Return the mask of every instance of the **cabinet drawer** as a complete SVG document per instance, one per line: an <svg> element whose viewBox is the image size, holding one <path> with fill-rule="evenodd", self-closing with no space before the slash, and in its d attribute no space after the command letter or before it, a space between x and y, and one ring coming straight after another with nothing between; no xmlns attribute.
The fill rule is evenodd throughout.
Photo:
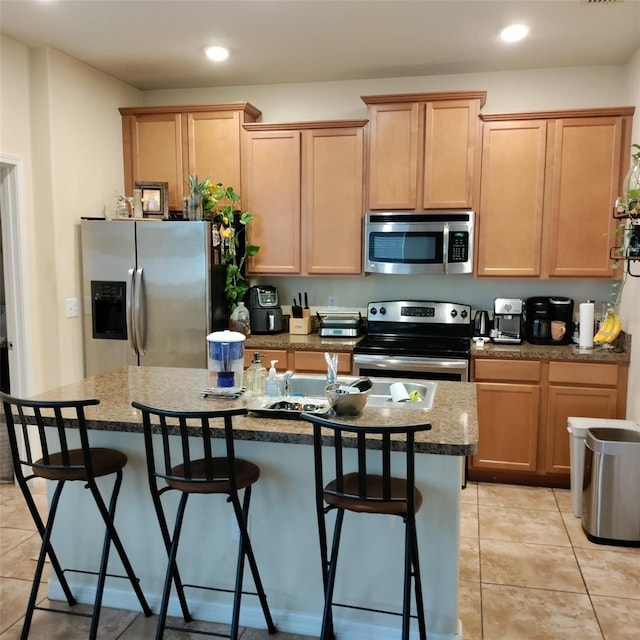
<svg viewBox="0 0 640 640"><path fill-rule="evenodd" d="M295 372L316 372L321 373L326 372L327 366L323 352L307 351L295 351L293 354L293 367ZM351 374L351 357L350 353L338 353L338 373L343 374Z"/></svg>
<svg viewBox="0 0 640 640"><path fill-rule="evenodd" d="M244 362L245 368L249 366L253 360L254 353L259 353L262 364L267 370L270 368L270 363L273 359L278 361L277 370L280 372L288 368L288 362L287 358L288 352L284 350L249 348L245 347L244 354Z"/></svg>
<svg viewBox="0 0 640 640"><path fill-rule="evenodd" d="M474 380L509 381L518 381L539 382L541 373L541 363L536 361L485 359L475 359L474 364L475 370Z"/></svg>
<svg viewBox="0 0 640 640"><path fill-rule="evenodd" d="M550 383L586 384L594 386L616 386L618 382L618 365L614 364L590 363L562 362L550 362L548 377Z"/></svg>

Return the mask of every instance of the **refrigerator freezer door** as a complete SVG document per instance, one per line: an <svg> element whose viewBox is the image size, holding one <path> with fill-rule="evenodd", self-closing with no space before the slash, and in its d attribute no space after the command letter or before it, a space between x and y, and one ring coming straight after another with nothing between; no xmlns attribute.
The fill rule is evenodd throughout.
<svg viewBox="0 0 640 640"><path fill-rule="evenodd" d="M136 365L138 361L127 311L131 300L131 278L128 270L135 270L135 226L131 221L109 221L83 220L81 226L83 281L85 360L86 375L92 375L127 364Z"/></svg>
<svg viewBox="0 0 640 640"><path fill-rule="evenodd" d="M211 243L210 224L205 222L164 221L136 222L137 230L137 267L134 300L136 335L141 365L207 368L207 348L206 337L211 329L211 301L209 276L211 261L210 247Z"/></svg>

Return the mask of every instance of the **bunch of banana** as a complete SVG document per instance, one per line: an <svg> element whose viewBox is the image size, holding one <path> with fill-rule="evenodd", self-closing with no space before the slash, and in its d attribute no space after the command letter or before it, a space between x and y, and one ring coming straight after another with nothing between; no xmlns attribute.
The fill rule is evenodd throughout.
<svg viewBox="0 0 640 640"><path fill-rule="evenodd" d="M621 331L621 320L620 316L610 309L606 316L594 338L594 342L600 344L605 344L612 343L617 338Z"/></svg>

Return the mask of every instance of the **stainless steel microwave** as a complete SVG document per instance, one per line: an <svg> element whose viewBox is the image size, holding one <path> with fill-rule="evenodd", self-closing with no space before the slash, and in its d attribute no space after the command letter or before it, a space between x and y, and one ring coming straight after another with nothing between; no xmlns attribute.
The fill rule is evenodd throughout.
<svg viewBox="0 0 640 640"><path fill-rule="evenodd" d="M453 211L413 212L370 212L365 215L364 230L364 272L369 273L392 274L459 274L472 273L474 254L474 221L475 215L473 211Z"/></svg>

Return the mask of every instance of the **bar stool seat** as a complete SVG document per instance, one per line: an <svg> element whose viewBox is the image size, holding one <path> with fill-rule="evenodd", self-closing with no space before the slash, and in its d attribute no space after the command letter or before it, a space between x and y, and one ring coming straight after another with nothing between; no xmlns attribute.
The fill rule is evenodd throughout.
<svg viewBox="0 0 640 640"><path fill-rule="evenodd" d="M123 452L110 448L90 447L84 411L86 407L99 404L99 399L59 401L40 401L17 398L0 392L9 438L15 476L42 540L41 546L21 634L21 640L28 639L35 610L92 618L88 638L94 640L97 636L106 576L128 579L145 615L152 615L114 524L115 511L127 458ZM98 572L76 569L63 569L51 544L51 536L62 491L67 482L81 481L90 492L105 525L105 533ZM97 575L96 593L91 613L36 606L37 595L47 555L70 608L77 604L65 575L66 571ZM42 478L55 483L46 524L42 520L29 487L29 481L35 478ZM127 575L121 576L107 573L109 553L113 543ZM113 487L107 505L96 483L96 478L115 475ZM66 432L71 429L79 435L81 448L69 449ZM28 468L31 472L25 476L23 468ZM17 430L22 437L19 443Z"/></svg>
<svg viewBox="0 0 640 640"><path fill-rule="evenodd" d="M335 495L338 490L338 480L333 480L326 485L325 501L327 505L340 509L346 509L354 512L406 516L408 511L406 500L407 491L406 480L393 477L390 478L390 499L384 499L384 484L385 480L383 476L368 474L366 478L366 492L367 498L363 499ZM358 473L344 474L342 492L349 496L358 496L358 490L360 477ZM418 511L422 504L422 495L417 487L414 492L414 512Z"/></svg>
<svg viewBox="0 0 640 640"><path fill-rule="evenodd" d="M60 452L49 455L49 464L45 464L43 458L38 459L32 466L34 475L46 479L54 481L69 480L88 480L87 471L84 461L85 452L81 449L75 449L68 452L68 467L64 463L62 454ZM93 477L101 477L115 473L123 469L127 463L127 455L120 451L108 448L91 448L89 452Z"/></svg>
<svg viewBox="0 0 640 640"><path fill-rule="evenodd" d="M184 591L186 587L234 594L230 632L227 636L217 632L198 631L197 634L227 637L237 640L239 632L239 621L245 560L248 561L256 591L263 613L269 634L275 634L277 630L273 622L261 578L259 573L247 527L252 486L260 478L260 469L255 463L235 457L232 417L248 413L246 408L206 411L174 411L150 406L134 401L131 406L141 411L150 491L168 559L155 639L162 640L166 629L193 632L191 628L168 625L166 621L170 595L174 586L186 624L192 620ZM176 560L188 497L194 494L226 495L226 501L231 503L239 531L239 541L234 590L203 585L183 583ZM171 490L180 491L180 497L171 535L160 496ZM214 438L214 424L223 424L223 438ZM155 433L162 446L156 451L153 438ZM214 449L223 451L225 455L213 456ZM198 451L198 458L193 459L192 450ZM241 503L239 491L245 492Z"/></svg>
<svg viewBox="0 0 640 640"><path fill-rule="evenodd" d="M252 462L236 458L234 464L226 458L216 457L209 462L203 459L191 462L191 479L185 479L188 477L185 470L185 464L177 465L171 469L171 477L166 479L167 485L172 488L188 493L230 493L231 489L229 478L231 473L231 468L233 464L236 481L238 489L245 489L259 480L260 468ZM211 481L207 480L209 471L211 471L215 480ZM194 484L194 479L202 481ZM186 478L181 481L177 478Z"/></svg>
<svg viewBox="0 0 640 640"><path fill-rule="evenodd" d="M315 495L324 591L324 603L320 640L334 640L333 607L342 607L402 616L402 640L409 640L412 617L417 617L419 638L423 640L427 639L415 516L423 502L422 494L415 485L414 449L416 432L430 430L430 423L409 425L377 426L358 424L311 413L302 413L301 418L313 424ZM334 602L333 595L336 577L341 534L345 512L399 516L405 522L404 549L404 579L402 589L402 613L391 610L373 609L351 604ZM404 456L405 478L391 475L392 450ZM328 548L326 516L332 510L336 510L331 552ZM356 449L355 461L351 465L356 471L345 470L346 451ZM416 615L411 615L411 601L412 583L415 597ZM323 461L323 448L333 447L333 455ZM323 428L329 430L332 437L329 445L322 432Z"/></svg>

